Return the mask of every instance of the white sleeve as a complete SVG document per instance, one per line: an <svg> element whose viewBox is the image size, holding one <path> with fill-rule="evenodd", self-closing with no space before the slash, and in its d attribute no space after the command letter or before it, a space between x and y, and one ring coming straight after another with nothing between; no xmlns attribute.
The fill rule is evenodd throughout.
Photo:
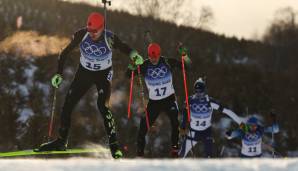
<svg viewBox="0 0 298 171"><path fill-rule="evenodd" d="M221 106L221 105L215 102L210 102L211 107L216 110L220 110L222 109L222 111L219 111L227 115L231 118L239 125L241 124L239 123L245 122L245 119L241 118L238 116L232 111L226 108L221 109L223 108Z"/></svg>
<svg viewBox="0 0 298 171"><path fill-rule="evenodd" d="M220 105L214 102L210 102L211 107L216 110L218 110L220 107Z"/></svg>
<svg viewBox="0 0 298 171"><path fill-rule="evenodd" d="M227 115L231 118L238 124L241 124L239 123L243 122L241 118L240 120L240 117L239 117L232 111L228 109L224 108L222 112L223 113Z"/></svg>

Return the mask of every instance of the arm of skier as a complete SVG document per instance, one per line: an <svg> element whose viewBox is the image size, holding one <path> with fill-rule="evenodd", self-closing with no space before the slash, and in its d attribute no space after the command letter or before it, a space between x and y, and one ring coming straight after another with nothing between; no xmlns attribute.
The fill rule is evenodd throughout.
<svg viewBox="0 0 298 171"><path fill-rule="evenodd" d="M264 128L264 132L267 133L274 133L275 134L279 132L279 125L276 123L271 124L273 125Z"/></svg>
<svg viewBox="0 0 298 171"><path fill-rule="evenodd" d="M180 60L173 58L166 58L166 62L170 65L171 68L178 68L182 70L181 60ZM184 56L185 68L187 72L189 70L191 65L191 61L189 57L187 55L185 58Z"/></svg>
<svg viewBox="0 0 298 171"><path fill-rule="evenodd" d="M84 36L87 32L86 28L83 28L73 34L71 41L61 52L59 55L58 60L58 69L57 74L63 75L63 70L65 62L69 53L77 46L78 46Z"/></svg>
<svg viewBox="0 0 298 171"><path fill-rule="evenodd" d="M74 34L70 43L63 49L58 58L58 69L56 74L52 77L51 82L53 87L58 88L60 87L58 86L62 83L63 79L62 74L63 76L63 69L67 56L81 41L84 36L87 32L86 28L84 28L74 33Z"/></svg>
<svg viewBox="0 0 298 171"><path fill-rule="evenodd" d="M216 110L220 111L220 112L225 114L229 116L232 119L239 125L242 123L243 123L243 119L241 118L232 111L231 110L224 107L219 103L214 100L211 99L210 102L211 107Z"/></svg>
<svg viewBox="0 0 298 171"><path fill-rule="evenodd" d="M130 47L124 42L120 40L118 36L114 34L112 37L112 40L108 41L111 42L110 45L115 48L119 50L123 53L130 57L130 58L134 63L135 65L139 65L143 64L144 60L143 62L143 57L136 51L138 50L133 49Z"/></svg>
<svg viewBox="0 0 298 171"><path fill-rule="evenodd" d="M270 126L264 128L264 132L267 133L272 133L274 134L279 132L279 126L277 122L277 118L276 113L270 112L269 118L270 124Z"/></svg>
<svg viewBox="0 0 298 171"><path fill-rule="evenodd" d="M241 129L237 129L235 130L226 132L225 137L230 140L236 138L241 138L243 135L243 131Z"/></svg>

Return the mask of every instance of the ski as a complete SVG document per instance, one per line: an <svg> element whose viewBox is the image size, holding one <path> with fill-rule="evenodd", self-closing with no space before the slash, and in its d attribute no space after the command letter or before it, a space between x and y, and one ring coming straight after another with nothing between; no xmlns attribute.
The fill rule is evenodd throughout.
<svg viewBox="0 0 298 171"><path fill-rule="evenodd" d="M85 149L79 148L75 149L68 149L64 151L48 151L36 152L32 149L26 150L17 151L9 152L0 152L0 158L6 157L10 157L27 156L44 155L64 154L75 154L92 153L109 153L109 150L107 149L89 148Z"/></svg>

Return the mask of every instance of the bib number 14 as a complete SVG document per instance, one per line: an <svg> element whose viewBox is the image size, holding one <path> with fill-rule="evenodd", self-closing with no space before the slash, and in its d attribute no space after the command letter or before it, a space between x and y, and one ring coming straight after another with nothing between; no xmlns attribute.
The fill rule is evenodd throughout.
<svg viewBox="0 0 298 171"><path fill-rule="evenodd" d="M206 121L201 121L203 122L196 121L196 126L206 126Z"/></svg>

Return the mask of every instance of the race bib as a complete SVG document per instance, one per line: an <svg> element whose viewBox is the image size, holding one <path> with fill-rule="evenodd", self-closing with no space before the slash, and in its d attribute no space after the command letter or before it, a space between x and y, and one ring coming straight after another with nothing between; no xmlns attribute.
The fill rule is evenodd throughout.
<svg viewBox="0 0 298 171"><path fill-rule="evenodd" d="M206 98L199 98L201 99L194 98L190 98L190 103L191 121L191 128L195 130L201 131L206 129L210 127L211 126L212 114L213 111L209 104L209 103Z"/></svg>
<svg viewBox="0 0 298 171"><path fill-rule="evenodd" d="M191 120L190 125L192 129L199 131L205 130L211 126L211 117L209 118L203 119L199 119L191 117Z"/></svg>
<svg viewBox="0 0 298 171"><path fill-rule="evenodd" d="M160 65L162 66L152 67L148 67L147 72L145 76L145 80L149 93L149 98L153 100L158 100L163 99L173 94L174 94L174 90L172 80L172 76L171 72L168 67L164 66L166 65Z"/></svg>
<svg viewBox="0 0 298 171"><path fill-rule="evenodd" d="M242 146L241 153L246 156L256 156L261 154L262 152L261 148L262 142L262 140L260 136L256 134L246 134L244 139L242 141Z"/></svg>
<svg viewBox="0 0 298 171"><path fill-rule="evenodd" d="M112 52L108 47L107 43L103 40L98 42L93 42L89 36L87 35L81 43L80 46L81 57L80 58L80 62L83 67L89 70L94 71L104 70L112 66Z"/></svg>

